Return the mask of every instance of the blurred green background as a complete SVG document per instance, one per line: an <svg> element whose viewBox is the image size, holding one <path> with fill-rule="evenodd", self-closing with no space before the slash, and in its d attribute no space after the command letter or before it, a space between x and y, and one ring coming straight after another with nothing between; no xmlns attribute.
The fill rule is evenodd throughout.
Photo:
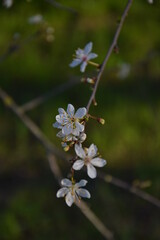
<svg viewBox="0 0 160 240"><path fill-rule="evenodd" d="M91 114L104 118L107 123L103 126L92 120L87 124L87 146L93 142L97 145L103 157L108 160L108 165L102 170L106 173L112 174L132 184L136 179L140 182L150 181L151 185L145 191L160 198L160 79L160 35L159 31L160 13L160 2L155 0L153 5L143 0L134 1L121 33L118 45L119 49L119 54L113 53L101 80L97 93L98 107L91 107ZM60 0L61 3L76 10L77 14L53 6L46 1L28 1L16 0L11 8L6 9L1 3L0 10L1 33L0 38L0 85L21 105L38 96L71 79L84 76L94 76L97 72L89 65L85 74L80 74L79 67L73 69L69 68L74 50L79 47L83 48L89 41L93 41L93 52L98 53L97 62L101 64L113 38L117 23L126 5L126 1L97 0ZM56 199L55 194L59 187L50 171L43 146L32 135L18 118L0 102L0 240L19 240L26 239L43 240L50 239L63 240L78 239L76 240L104 239L74 205L71 209L64 204L64 199L60 200ZM160 236L160 213L159 209L131 194L99 180L89 181L88 189L91 193L92 197L88 204L103 221L115 234L115 239L132 240L137 239L158 240ZM28 113L53 143L60 149L60 141L56 136L57 130L52 127L58 107L66 108L68 103L72 103L76 108L86 105L91 93L90 85L82 84L70 89L46 102ZM44 24L28 24L28 18L37 14L42 14L47 26L54 28L54 33L47 33ZM59 159L65 177L70 168Z"/></svg>

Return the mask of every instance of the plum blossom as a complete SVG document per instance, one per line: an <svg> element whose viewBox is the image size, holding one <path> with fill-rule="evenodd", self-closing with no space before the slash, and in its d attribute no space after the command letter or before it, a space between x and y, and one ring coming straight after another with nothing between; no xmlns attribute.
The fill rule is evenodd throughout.
<svg viewBox="0 0 160 240"><path fill-rule="evenodd" d="M59 131L56 136L62 139L62 142L61 143L64 148L68 146L67 143L68 142L69 142L73 145L75 143L80 144L86 140L87 135L83 132L78 135L80 136L76 136L72 134L66 135L63 134L62 131Z"/></svg>
<svg viewBox="0 0 160 240"><path fill-rule="evenodd" d="M80 187L84 187L87 183L87 181L83 179L84 180L80 180L80 182L76 183L73 182L68 179L65 178L64 180L63 178L61 182L62 188L59 189L56 195L58 197L56 198L65 197L66 204L70 207L76 201L81 199L81 197L86 198L90 198L91 196L88 190Z"/></svg>
<svg viewBox="0 0 160 240"><path fill-rule="evenodd" d="M75 109L73 105L68 103L67 112L62 108L60 108L58 109L59 115L56 116L56 121L53 125L53 127L60 129L61 129L63 135L66 136L70 135L73 136L79 136L81 132L82 132L84 131L84 127L83 122L82 122L87 113L87 111L85 107L79 108L75 114Z"/></svg>
<svg viewBox="0 0 160 240"><path fill-rule="evenodd" d="M81 49L79 48L75 51L76 53L76 55L74 59L70 64L69 66L71 67L75 67L79 65L80 65L80 71L83 72L84 72L89 60L96 58L98 55L94 53L91 52L93 44L94 43L90 42L83 48L85 49Z"/></svg>
<svg viewBox="0 0 160 240"><path fill-rule="evenodd" d="M85 165L87 168L87 173L90 178L96 178L97 174L96 168L94 167L104 167L102 166L106 165L106 160L103 159L99 157L96 156L98 155L97 153L98 149L97 148L94 144L91 144L89 148L87 148L83 149L81 145L79 145L75 144L75 151L77 155L80 159L76 160L72 166L74 170L80 170Z"/></svg>

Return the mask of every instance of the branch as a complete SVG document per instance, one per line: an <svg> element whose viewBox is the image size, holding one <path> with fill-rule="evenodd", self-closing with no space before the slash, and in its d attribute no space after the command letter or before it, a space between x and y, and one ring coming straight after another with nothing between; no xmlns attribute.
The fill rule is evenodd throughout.
<svg viewBox="0 0 160 240"><path fill-rule="evenodd" d="M104 235L106 239L113 240L113 233L102 224L102 223L97 217L94 213L95 212L92 212L85 202L81 200L82 201L78 204L77 202L76 204L81 210L83 213L90 221L94 226L96 223L96 227L103 235L103 237Z"/></svg>
<svg viewBox="0 0 160 240"><path fill-rule="evenodd" d="M66 159L66 154L64 153L60 150L55 147L48 139L38 127L27 115L23 113L14 101L5 91L0 88L0 97L6 106L10 108L21 120L24 124L31 132L42 144L45 148L46 149L54 154L58 157L64 159Z"/></svg>
<svg viewBox="0 0 160 240"><path fill-rule="evenodd" d="M95 97L99 82L103 73L110 56L111 56L111 54L114 48L117 44L118 39L122 28L127 15L130 8L132 4L133 0L129 0L125 9L123 13L120 21L115 34L111 45L107 53L102 65L101 66L98 74L96 79L97 79L92 93L86 108L87 108L87 112L89 112L89 111L92 101L94 101Z"/></svg>
<svg viewBox="0 0 160 240"><path fill-rule="evenodd" d="M131 193L138 196L139 197L149 202L159 208L160 208L160 200L145 192L138 188L133 186L122 180L112 176L113 175L105 175L101 173L100 172L99 177L102 179L106 182L116 186L130 192Z"/></svg>
<svg viewBox="0 0 160 240"><path fill-rule="evenodd" d="M33 121L25 114L19 110L19 108L12 98L3 90L0 87L0 97L6 106L10 108L21 120L25 125L32 133L42 144L45 148L47 152L47 156L49 163L51 169L55 177L59 184L62 178L62 174L57 162L55 155L61 158L66 160L66 154L56 148L41 131ZM111 240L113 235L111 231L107 229L103 223L101 221L92 211L87 205L87 204L82 203L82 205L77 204L77 205L82 212L87 218L95 227L105 238L106 239Z"/></svg>

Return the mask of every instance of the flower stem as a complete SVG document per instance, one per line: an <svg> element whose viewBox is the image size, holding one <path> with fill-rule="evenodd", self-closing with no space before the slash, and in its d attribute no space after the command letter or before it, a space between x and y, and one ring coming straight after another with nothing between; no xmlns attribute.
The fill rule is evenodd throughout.
<svg viewBox="0 0 160 240"><path fill-rule="evenodd" d="M100 67L100 64L90 61L87 61L87 63L94 66L98 68Z"/></svg>

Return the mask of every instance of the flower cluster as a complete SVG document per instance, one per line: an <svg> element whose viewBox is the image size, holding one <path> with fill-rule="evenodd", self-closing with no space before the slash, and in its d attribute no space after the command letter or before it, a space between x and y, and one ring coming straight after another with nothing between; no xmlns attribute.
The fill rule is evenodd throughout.
<svg viewBox="0 0 160 240"><path fill-rule="evenodd" d="M56 121L53 125L53 127L60 129L60 130L56 136L62 139L62 145L65 149L68 145L68 148L74 144L75 143L82 143L86 138L86 134L82 131L84 131L84 127L85 119L87 111L85 107L81 108L79 108L75 113L75 109L73 105L72 104L68 104L67 111L66 111L62 108L60 108L58 109L59 115L56 116ZM68 144L69 142L69 146Z"/></svg>
<svg viewBox="0 0 160 240"><path fill-rule="evenodd" d="M86 198L90 198L91 196L87 189L82 188L87 184L87 181L83 179L76 183L74 179L74 171L80 170L84 167L86 167L88 176L92 179L96 178L97 174L96 167L102 167L106 165L106 160L102 159L99 154L96 145L92 144L87 148L82 146L83 142L85 141L87 136L85 132L85 125L89 117L95 119L102 124L104 124L104 119L94 117L87 113L87 109L85 107L79 108L76 112L73 104L68 104L66 112L63 108L58 108L58 113L59 113L56 117L56 121L52 126L60 130L57 135L61 140L62 146L66 152L73 146L75 151L76 157L72 159L71 173L72 175L71 180L65 178L61 182L62 188L58 189L57 196L58 198L65 197L66 204L70 207L76 201L81 199L81 197ZM80 71L84 73L87 64L91 64L97 67L99 65L90 61L90 60L98 56L96 53L91 53L92 47L92 41L86 45L84 49L80 49L76 50L76 55L74 59L70 65L70 67L74 67L80 64ZM86 82L93 84L96 79L94 77L93 79L87 78Z"/></svg>

